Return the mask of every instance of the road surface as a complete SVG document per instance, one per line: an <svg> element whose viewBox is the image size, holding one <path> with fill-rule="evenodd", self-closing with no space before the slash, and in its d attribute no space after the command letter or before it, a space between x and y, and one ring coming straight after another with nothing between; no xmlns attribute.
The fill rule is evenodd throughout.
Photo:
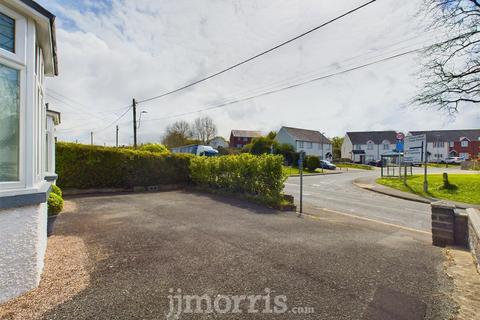
<svg viewBox="0 0 480 320"><path fill-rule="evenodd" d="M367 171L365 170L351 170L341 174L326 175L322 176L304 176L303 200L305 212L313 214L324 210L346 215L351 215L370 219L407 228L410 228L426 232L430 232L431 227L430 206L426 204L409 201L379 194L359 188L353 184L353 180L363 177L370 176L380 176L380 170ZM285 193L294 195L297 206L299 197L299 177L290 177L285 184ZM416 171L420 171L416 167Z"/></svg>

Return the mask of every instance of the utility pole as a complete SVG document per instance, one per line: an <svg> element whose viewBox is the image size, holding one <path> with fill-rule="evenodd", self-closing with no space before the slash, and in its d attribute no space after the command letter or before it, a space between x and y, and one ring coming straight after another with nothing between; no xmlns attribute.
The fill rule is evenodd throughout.
<svg viewBox="0 0 480 320"><path fill-rule="evenodd" d="M134 141L134 147L136 150L137 146L137 131L136 108L136 104L137 104L135 99L133 99L132 108L133 106L133 123Z"/></svg>
<svg viewBox="0 0 480 320"><path fill-rule="evenodd" d="M118 149L119 139L119 127L120 126L116 125L116 146Z"/></svg>
<svg viewBox="0 0 480 320"><path fill-rule="evenodd" d="M94 141L94 135L93 131L90 133L91 137L91 144L93 147Z"/></svg>

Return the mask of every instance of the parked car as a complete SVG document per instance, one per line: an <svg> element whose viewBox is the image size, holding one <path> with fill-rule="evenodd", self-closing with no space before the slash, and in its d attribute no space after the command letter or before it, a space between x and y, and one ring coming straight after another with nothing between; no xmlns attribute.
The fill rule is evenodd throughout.
<svg viewBox="0 0 480 320"><path fill-rule="evenodd" d="M332 163L326 160L320 160L320 168L321 168L329 170L336 170L336 166Z"/></svg>
<svg viewBox="0 0 480 320"><path fill-rule="evenodd" d="M461 164L464 160L465 162L465 159L461 157L449 157L445 159L445 163L448 164Z"/></svg>
<svg viewBox="0 0 480 320"><path fill-rule="evenodd" d="M367 165L372 166L378 167L382 167L382 160L373 160L369 162L368 161Z"/></svg>

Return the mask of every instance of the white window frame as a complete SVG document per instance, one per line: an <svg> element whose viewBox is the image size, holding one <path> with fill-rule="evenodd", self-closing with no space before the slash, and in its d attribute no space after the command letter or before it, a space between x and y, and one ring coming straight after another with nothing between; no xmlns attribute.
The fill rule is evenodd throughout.
<svg viewBox="0 0 480 320"><path fill-rule="evenodd" d="M312 142L306 142L306 149L312 149L313 145L312 147Z"/></svg>
<svg viewBox="0 0 480 320"><path fill-rule="evenodd" d="M469 143L470 142L466 139L465 139L461 141L461 147L463 148L468 147Z"/></svg>
<svg viewBox="0 0 480 320"><path fill-rule="evenodd" d="M373 150L374 148L374 143L372 141L368 141L367 144L367 150Z"/></svg>
<svg viewBox="0 0 480 320"><path fill-rule="evenodd" d="M0 12L10 17L15 20L15 49L13 53L0 47L0 64L19 71L19 154L18 173L19 177L18 181L0 181L0 190L6 190L17 189L26 187L26 161L25 157L26 137L25 130L26 132L26 105L27 101L26 96L27 91L26 86L27 79L26 74L26 58L27 28L27 19L23 16L1 4L0 5Z"/></svg>
<svg viewBox="0 0 480 320"><path fill-rule="evenodd" d="M304 142L302 141L298 141L298 148L304 148Z"/></svg>

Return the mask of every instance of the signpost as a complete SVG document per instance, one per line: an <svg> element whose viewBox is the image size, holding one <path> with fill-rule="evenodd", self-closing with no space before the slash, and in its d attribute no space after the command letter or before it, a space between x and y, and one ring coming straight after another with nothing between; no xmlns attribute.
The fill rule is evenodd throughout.
<svg viewBox="0 0 480 320"><path fill-rule="evenodd" d="M417 164L424 163L424 184L423 186L424 192L428 192L427 167L427 141L426 136L424 133L423 135L409 136L405 137L404 150L404 161L407 163Z"/></svg>
<svg viewBox="0 0 480 320"><path fill-rule="evenodd" d="M298 164L300 176L300 197L299 201L300 205L299 208L299 212L298 217L302 217L303 209L303 165L305 154L305 152L301 151L299 157Z"/></svg>

